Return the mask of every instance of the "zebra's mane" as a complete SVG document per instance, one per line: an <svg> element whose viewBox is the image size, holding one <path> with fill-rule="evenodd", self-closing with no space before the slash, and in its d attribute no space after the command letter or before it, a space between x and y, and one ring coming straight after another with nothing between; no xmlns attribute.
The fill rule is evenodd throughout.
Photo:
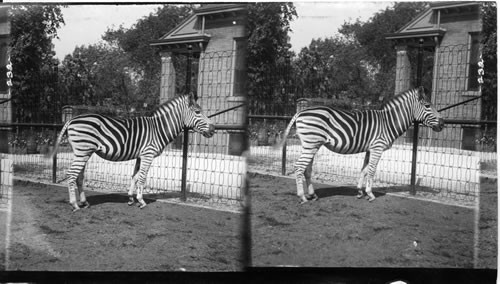
<svg viewBox="0 0 500 284"><path fill-rule="evenodd" d="M189 98L185 98L189 96L188 94L183 94L169 99L154 110L151 116L160 115L160 111L166 107L166 106L170 105L175 102L186 99L189 100Z"/></svg>
<svg viewBox="0 0 500 284"><path fill-rule="evenodd" d="M385 110L392 107L396 102L401 100L402 99L408 98L412 96L417 96L417 100L419 93L418 88L415 88L402 92L398 94L393 97L389 98L386 102L383 103L381 109L379 110Z"/></svg>

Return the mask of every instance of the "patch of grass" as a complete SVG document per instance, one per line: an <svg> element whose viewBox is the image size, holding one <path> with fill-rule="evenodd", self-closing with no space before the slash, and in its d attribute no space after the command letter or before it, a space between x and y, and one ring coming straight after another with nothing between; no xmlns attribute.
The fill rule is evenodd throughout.
<svg viewBox="0 0 500 284"><path fill-rule="evenodd" d="M272 217L264 217L264 220L268 225L273 226L288 226L291 224L289 223L281 222Z"/></svg>
<svg viewBox="0 0 500 284"><path fill-rule="evenodd" d="M51 227L45 225L41 225L40 228L44 233L49 235L52 234L61 234L66 232L64 231L56 230L51 228Z"/></svg>

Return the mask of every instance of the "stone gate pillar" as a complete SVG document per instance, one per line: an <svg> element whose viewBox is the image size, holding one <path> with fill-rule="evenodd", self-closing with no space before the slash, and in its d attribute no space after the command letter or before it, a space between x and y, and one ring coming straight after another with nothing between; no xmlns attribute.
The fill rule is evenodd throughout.
<svg viewBox="0 0 500 284"><path fill-rule="evenodd" d="M160 105L175 96L175 85L176 75L175 70L172 59L172 52L160 52L162 68L161 71L160 95Z"/></svg>
<svg viewBox="0 0 500 284"><path fill-rule="evenodd" d="M395 90L395 94L398 94L407 90L410 88L410 84L411 68L409 59L408 55L407 46L397 46L396 48L397 56L396 67Z"/></svg>

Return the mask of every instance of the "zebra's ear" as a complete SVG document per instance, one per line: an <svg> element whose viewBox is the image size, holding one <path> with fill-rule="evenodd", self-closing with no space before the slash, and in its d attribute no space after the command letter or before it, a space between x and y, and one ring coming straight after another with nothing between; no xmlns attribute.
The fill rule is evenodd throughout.
<svg viewBox="0 0 500 284"><path fill-rule="evenodd" d="M197 100L197 99L196 95L192 92L190 92L189 95L189 106L195 105Z"/></svg>
<svg viewBox="0 0 500 284"><path fill-rule="evenodd" d="M426 89L422 86L421 85L418 89L418 100L422 102L426 102L429 101L428 96L426 94Z"/></svg>

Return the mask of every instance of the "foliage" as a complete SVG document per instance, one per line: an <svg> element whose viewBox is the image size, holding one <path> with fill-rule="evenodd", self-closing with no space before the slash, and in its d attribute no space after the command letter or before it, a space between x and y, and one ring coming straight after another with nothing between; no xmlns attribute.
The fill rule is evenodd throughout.
<svg viewBox="0 0 500 284"><path fill-rule="evenodd" d="M362 105L369 101L379 98L373 92L373 78L374 68L365 60L366 56L357 42L347 40L341 37L331 37L324 39L317 39L312 41L308 48L303 48L295 61L297 73L297 82L304 86L303 97L318 97L330 99L337 102L358 105Z"/></svg>
<svg viewBox="0 0 500 284"><path fill-rule="evenodd" d="M248 96L252 98L250 101L260 101L259 105L250 106L250 113L263 112L266 104L276 99L276 95L281 94L281 87L287 83L283 77L281 80L273 80L278 84L270 84L271 80L269 78L270 74L276 74L276 70L283 70L289 63L290 58L294 55L290 50L291 47L288 41L288 34L291 30L290 23L297 15L294 4L292 3L278 2L271 3L260 2L248 4L247 37L247 84Z"/></svg>
<svg viewBox="0 0 500 284"><path fill-rule="evenodd" d="M60 91L68 96L68 104L75 105L103 106L104 105L118 107L122 107L127 110L141 107L141 101L136 98L137 90L137 76L132 69L128 67L129 63L127 55L121 49L101 43L87 46L76 47L73 54L66 56L62 63L62 68L60 71L60 85L65 89Z"/></svg>
<svg viewBox="0 0 500 284"><path fill-rule="evenodd" d="M127 29L121 26L117 29L108 29L103 36L103 40L113 47L120 50L126 56L122 59L125 61L130 72L136 75L137 81L137 89L134 95L136 97L137 103L141 105L145 103L150 106L154 106L158 104L160 85L161 68L160 49L150 46L151 40L158 39L174 28L192 12L194 5L164 5L153 13L139 20L131 28Z"/></svg>
<svg viewBox="0 0 500 284"><path fill-rule="evenodd" d="M10 55L13 66L13 85L12 90L13 96L14 120L20 122L42 122L47 119L54 119L54 111L53 106L57 104L55 94L55 87L52 83L58 61L54 57L52 39L57 38L57 30L64 22L60 7L55 5L13 5L10 10L11 36L10 46L11 50Z"/></svg>
<svg viewBox="0 0 500 284"><path fill-rule="evenodd" d="M385 39L386 34L396 32L427 7L427 2L395 2L392 7L388 7L384 10L374 14L367 22L362 22L358 19L353 23L344 23L338 31L346 37L357 42L367 55L367 59L373 66L379 66L381 72L389 72L396 62L396 54L394 51L392 42Z"/></svg>
<svg viewBox="0 0 500 284"><path fill-rule="evenodd" d="M483 101L483 118L490 120L497 120L497 11L496 2L485 2L482 7L481 15L483 20L482 43L483 45L482 54L484 62L484 83L482 87Z"/></svg>

